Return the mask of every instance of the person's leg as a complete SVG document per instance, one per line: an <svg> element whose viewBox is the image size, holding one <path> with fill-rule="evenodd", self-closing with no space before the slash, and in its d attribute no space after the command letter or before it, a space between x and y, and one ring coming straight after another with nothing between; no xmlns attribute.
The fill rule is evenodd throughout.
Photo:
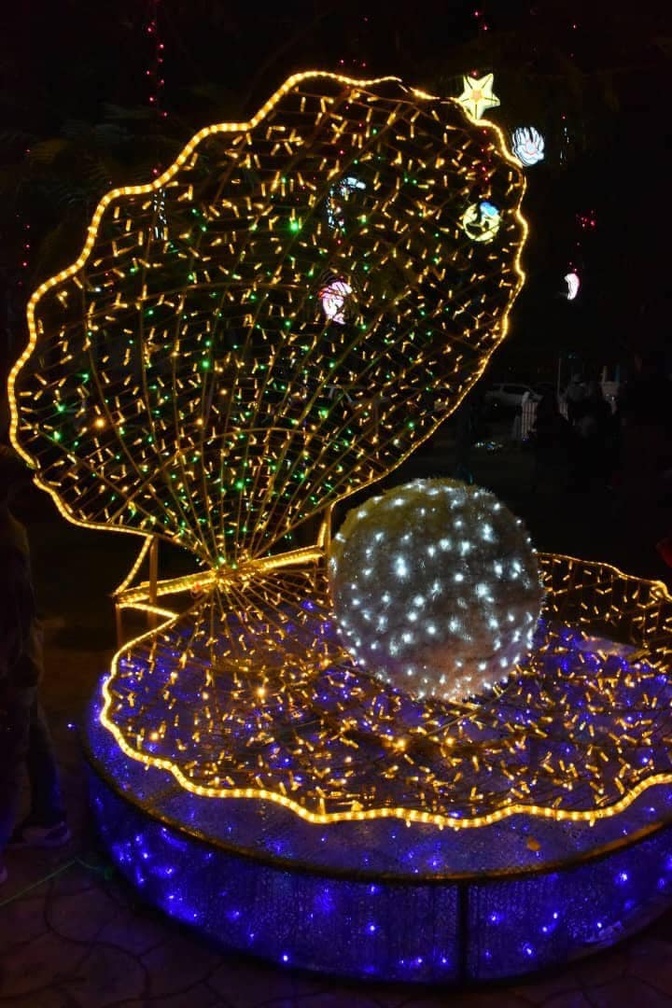
<svg viewBox="0 0 672 1008"><path fill-rule="evenodd" d="M37 697L31 707L26 762L31 792L31 799L29 820L30 824L45 827L51 827L65 820L65 812L51 734L42 705Z"/></svg>
<svg viewBox="0 0 672 1008"><path fill-rule="evenodd" d="M0 877L3 881L7 874L2 863L2 854L12 834L20 804L21 782L21 775L28 745L30 713L35 694L34 690L11 690L7 689L0 700Z"/></svg>

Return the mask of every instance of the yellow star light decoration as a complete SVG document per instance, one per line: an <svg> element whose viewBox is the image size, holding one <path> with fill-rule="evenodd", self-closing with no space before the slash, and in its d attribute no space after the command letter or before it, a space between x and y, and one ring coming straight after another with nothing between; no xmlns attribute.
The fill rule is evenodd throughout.
<svg viewBox="0 0 672 1008"><path fill-rule="evenodd" d="M630 796L652 769L630 773L626 760L603 767L599 741L583 741L577 769L584 790L568 791L554 755L545 756L532 780L516 776L526 738L543 739L549 730L543 718L537 730L516 721L526 704L525 676L502 708L493 700L455 707L429 704L411 709L403 698L362 674L335 638L326 571L332 509L392 471L458 406L506 335L509 311L524 279L519 264L527 229L520 212L525 180L497 127L475 128L449 100L421 93L394 79L368 81L313 71L291 76L249 121L203 128L156 182L114 190L99 203L78 260L37 289L28 306L29 344L10 375L11 436L17 449L38 468L37 481L73 523L143 536L139 557L115 596L118 608L146 611L154 625L119 649L104 685L101 719L128 757L168 770L185 789L201 795L272 800L313 821L389 816L468 827L511 814L520 804L546 815L595 815L599 804ZM547 558L544 575L562 594L582 583L581 620L600 606L618 576ZM669 618L661 592L629 583L609 617L634 620L643 642ZM496 206L500 224L488 243L470 239L461 222L475 198ZM158 541L179 545L194 562L191 574L156 577ZM349 292L333 318L322 306L325 289ZM595 676L585 687L589 702L603 703ZM322 525L312 544L304 533L311 518ZM530 659L530 672L543 668L544 647ZM567 725L580 717L566 701ZM148 556L149 578L136 581Z"/></svg>
<svg viewBox="0 0 672 1008"><path fill-rule="evenodd" d="M456 99L475 121L481 120L485 112L500 105L500 99L492 92L494 75L490 73L478 78L463 75L463 93Z"/></svg>

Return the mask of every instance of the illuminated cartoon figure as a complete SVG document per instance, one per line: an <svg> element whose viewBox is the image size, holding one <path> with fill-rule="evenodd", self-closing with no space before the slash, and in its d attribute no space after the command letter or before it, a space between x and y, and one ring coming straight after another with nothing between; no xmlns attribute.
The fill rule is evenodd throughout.
<svg viewBox="0 0 672 1008"><path fill-rule="evenodd" d="M345 219L344 204L348 199L350 194L358 190L365 190L366 186L364 182L352 176L348 176L330 189L329 197L327 203L327 217L328 223L331 228L344 228L346 223Z"/></svg>
<svg viewBox="0 0 672 1008"><path fill-rule="evenodd" d="M564 276L564 280L567 285L565 296L567 300L574 300L577 296L580 286L580 278L575 270L571 270Z"/></svg>
<svg viewBox="0 0 672 1008"><path fill-rule="evenodd" d="M516 156L523 166L527 167L536 164L544 158L544 141L542 135L533 127L519 127L512 133L512 153Z"/></svg>
<svg viewBox="0 0 672 1008"><path fill-rule="evenodd" d="M461 224L464 231L474 242L485 243L491 242L495 237L500 227L501 217L498 208L488 201L483 200L468 207L461 219Z"/></svg>
<svg viewBox="0 0 672 1008"><path fill-rule="evenodd" d="M490 73L480 78L469 76L463 76L463 93L456 99L475 121L481 120L485 112L500 105L500 101L493 91L494 74Z"/></svg>
<svg viewBox="0 0 672 1008"><path fill-rule="evenodd" d="M339 279L334 279L320 289L319 296L326 317L332 321L342 325L346 322L345 313L345 309L346 303L353 290L351 286L343 280Z"/></svg>

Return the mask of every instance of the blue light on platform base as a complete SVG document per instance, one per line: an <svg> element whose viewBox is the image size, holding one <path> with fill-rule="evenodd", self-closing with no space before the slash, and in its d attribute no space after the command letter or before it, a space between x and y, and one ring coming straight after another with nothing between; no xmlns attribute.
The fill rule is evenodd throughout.
<svg viewBox="0 0 672 1008"><path fill-rule="evenodd" d="M358 879L355 873L295 870L206 841L158 820L111 788L94 768L90 776L91 795L101 834L118 868L155 906L227 947L251 952L281 965L310 969L333 975L395 981L450 983L509 977L558 964L593 948L615 943L636 927L654 904L661 908L661 893L668 892L672 881L672 827L668 826L625 848L560 870L498 878L443 879L409 876L407 880Z"/></svg>

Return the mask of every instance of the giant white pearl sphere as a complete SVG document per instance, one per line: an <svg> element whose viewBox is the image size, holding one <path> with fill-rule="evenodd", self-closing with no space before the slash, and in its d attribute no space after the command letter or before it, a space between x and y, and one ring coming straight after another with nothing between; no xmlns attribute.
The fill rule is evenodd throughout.
<svg viewBox="0 0 672 1008"><path fill-rule="evenodd" d="M540 613L543 594L536 555L523 524L489 491L449 479L418 480L374 498L350 512L333 540L329 562L330 589L341 641L363 670L414 696L456 701L481 692L508 675L529 650Z"/></svg>

